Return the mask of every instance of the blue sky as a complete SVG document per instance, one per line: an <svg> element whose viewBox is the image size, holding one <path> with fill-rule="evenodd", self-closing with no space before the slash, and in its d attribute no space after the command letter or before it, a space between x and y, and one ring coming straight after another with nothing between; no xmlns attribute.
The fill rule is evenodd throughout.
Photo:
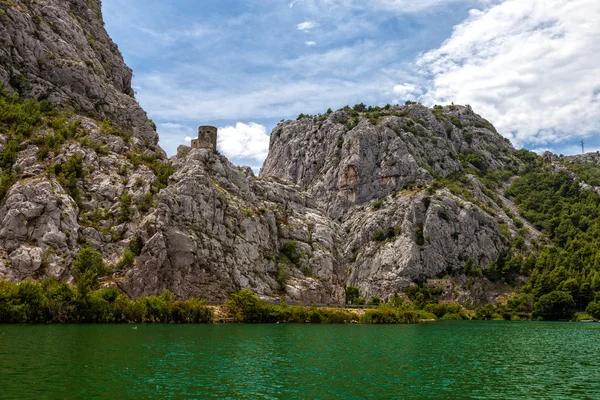
<svg viewBox="0 0 600 400"><path fill-rule="evenodd" d="M427 105L451 103L471 104L474 110L489 120L518 147L568 154L580 152L579 141L584 137L589 151L600 149L600 63L600 3L596 0L301 0L176 0L168 2L153 0L103 0L105 27L121 50L128 65L134 70L134 89L141 104L158 126L161 144L170 156L196 132L197 125L208 124L220 127L219 149L235 163L259 168L267 153L270 130L282 119L296 118L299 113L317 113L361 102L373 105L418 100Z"/></svg>

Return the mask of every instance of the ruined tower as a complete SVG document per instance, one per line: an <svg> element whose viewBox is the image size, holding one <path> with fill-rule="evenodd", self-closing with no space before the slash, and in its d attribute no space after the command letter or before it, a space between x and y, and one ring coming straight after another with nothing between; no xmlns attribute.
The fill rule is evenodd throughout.
<svg viewBox="0 0 600 400"><path fill-rule="evenodd" d="M200 126L198 130L198 139L192 139L191 146L193 148L207 148L216 151L217 143L217 128L212 126Z"/></svg>

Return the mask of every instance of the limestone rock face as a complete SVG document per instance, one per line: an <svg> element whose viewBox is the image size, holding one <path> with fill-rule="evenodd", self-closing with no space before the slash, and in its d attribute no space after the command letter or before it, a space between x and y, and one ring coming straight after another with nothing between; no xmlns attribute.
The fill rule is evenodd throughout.
<svg viewBox="0 0 600 400"><path fill-rule="evenodd" d="M33 97L46 99L56 104L72 103L82 111L106 118L133 131L134 144L163 152L157 146L158 136L149 122L146 114L133 98L134 93L131 87L132 72L125 64L118 48L106 33L102 17L100 0L55 0L33 1L14 0L0 2L0 80L7 89L17 92L26 98Z"/></svg>
<svg viewBox="0 0 600 400"><path fill-rule="evenodd" d="M462 268L469 259L484 270L510 247L510 235L516 234L517 230L501 199L487 189L468 169L485 173L517 169L520 163L513 155L514 149L488 122L474 113L469 107L457 106L437 107L432 110L417 104L393 107L377 114L358 114L347 108L318 118L307 118L282 123L275 128L271 137L270 152L261 172L261 177L275 177L295 183L316 200L318 206L343 227L344 254L349 273L347 284L360 287L362 295L388 297L403 291L413 280L432 277L445 271ZM454 194L444 187L457 176L463 176Z"/></svg>
<svg viewBox="0 0 600 400"><path fill-rule="evenodd" d="M344 296L345 266L338 251L342 246L339 226L316 209L314 201L291 185L282 184L276 179L257 180L245 170L236 167L210 149L192 149L184 156L177 156L172 160L176 173L172 176L170 185L158 195L158 208L141 223L140 231L145 244L143 251L135 267L126 273L126 281L120 284L130 295L155 294L167 289L182 297L198 295L215 300L225 300L229 293L246 287L267 298L286 297L288 301L300 301L306 303L341 302Z"/></svg>
<svg viewBox="0 0 600 400"><path fill-rule="evenodd" d="M487 121L475 114L470 108L461 106L450 106L435 114L426 107L419 105L395 106L376 120L360 117L354 117L347 111L338 111L328 115L324 121L310 118L285 122L275 128L271 137L269 154L261 171L261 176L274 176L293 182L314 196L332 218L338 218L354 205L381 198L410 184L431 182L437 177L449 176L462 169L458 155L468 150L471 154L478 154L486 164L486 168L502 169L514 160L510 156L514 150L510 144L501 137Z"/></svg>
<svg viewBox="0 0 600 400"><path fill-rule="evenodd" d="M15 280L21 280L34 275L43 276L47 273L61 278L71 260L70 255L77 245L78 229L76 214L76 205L57 182L46 178L32 178L20 182L13 186L0 209L0 215L3 219L0 223L0 246L9 256L10 261L8 265L0 266L0 277ZM39 271L42 266L49 271Z"/></svg>

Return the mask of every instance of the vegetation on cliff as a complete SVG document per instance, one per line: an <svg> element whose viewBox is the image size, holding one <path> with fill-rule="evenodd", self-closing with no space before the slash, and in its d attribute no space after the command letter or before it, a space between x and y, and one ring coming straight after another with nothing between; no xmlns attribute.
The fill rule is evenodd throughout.
<svg viewBox="0 0 600 400"><path fill-rule="evenodd" d="M48 278L41 282L28 280L17 283L0 280L0 323L206 323L212 321L213 311L201 300L194 298L183 301L177 301L174 295L166 291L158 296L139 297L133 301L116 287L100 289L98 279L106 270L101 254L88 248L83 248L73 265L77 279L77 286L59 282L53 278Z"/></svg>

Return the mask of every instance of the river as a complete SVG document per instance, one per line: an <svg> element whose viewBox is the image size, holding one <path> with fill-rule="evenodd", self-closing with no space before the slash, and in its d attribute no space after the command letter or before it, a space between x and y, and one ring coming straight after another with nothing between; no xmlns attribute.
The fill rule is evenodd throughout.
<svg viewBox="0 0 600 400"><path fill-rule="evenodd" d="M193 398L246 399L372 399L392 398L405 399L600 399L600 323L570 323L470 321L450 321L416 325L374 326L356 325L0 325L0 399L80 398L95 399Z"/></svg>

